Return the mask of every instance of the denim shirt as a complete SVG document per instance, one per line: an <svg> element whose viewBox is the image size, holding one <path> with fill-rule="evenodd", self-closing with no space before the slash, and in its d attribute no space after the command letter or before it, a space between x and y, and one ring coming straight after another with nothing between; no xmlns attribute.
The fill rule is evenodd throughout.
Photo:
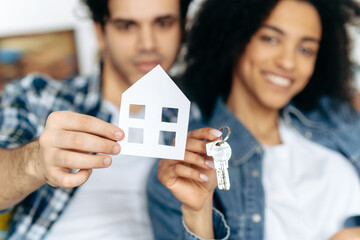
<svg viewBox="0 0 360 240"><path fill-rule="evenodd" d="M208 127L219 128L223 126L229 126L232 132L228 142L232 148L232 155L229 161L229 171L231 187L230 191L223 191L215 190L213 203L214 207L213 215L215 239L262 240L264 235L264 213L265 209L264 189L262 183L262 163L264 152L262 146L246 128L226 107L222 101L217 101L212 118L207 123L201 120L201 116L191 121L190 128L194 129L202 127ZM320 100L318 108L305 114L301 112L291 104L287 105L281 112L281 116L286 122L294 127L306 138L340 153L349 160L360 176L360 116L347 104L339 105L325 96ZM157 179L157 165L155 165L150 174L147 188L149 205L149 211L156 239L201 239L189 231L182 222L181 203ZM360 216L354 216L348 218L344 223L344 227L360 226Z"/></svg>

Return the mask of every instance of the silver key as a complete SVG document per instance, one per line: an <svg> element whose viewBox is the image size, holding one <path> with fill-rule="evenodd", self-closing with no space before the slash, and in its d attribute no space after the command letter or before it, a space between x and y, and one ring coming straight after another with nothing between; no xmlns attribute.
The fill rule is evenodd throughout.
<svg viewBox="0 0 360 240"><path fill-rule="evenodd" d="M212 156L214 159L214 166L216 170L218 186L219 189L224 190L229 190L230 188L230 183L228 171L228 162L231 156L232 151L230 146L226 141L230 135L231 133L230 128L228 127L223 127L219 129L220 131L226 128L228 129L228 135L222 140L220 140L206 144L206 148L207 154L208 156Z"/></svg>

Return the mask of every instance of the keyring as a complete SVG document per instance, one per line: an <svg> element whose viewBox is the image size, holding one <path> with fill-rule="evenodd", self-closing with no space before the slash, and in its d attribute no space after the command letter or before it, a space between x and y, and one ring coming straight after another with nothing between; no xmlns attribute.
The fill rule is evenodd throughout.
<svg viewBox="0 0 360 240"><path fill-rule="evenodd" d="M231 130L230 127L226 126L220 128L217 130L221 131L225 129L229 130L228 131L228 132L225 138L221 141L216 144L218 146L222 145L227 140L231 134Z"/></svg>

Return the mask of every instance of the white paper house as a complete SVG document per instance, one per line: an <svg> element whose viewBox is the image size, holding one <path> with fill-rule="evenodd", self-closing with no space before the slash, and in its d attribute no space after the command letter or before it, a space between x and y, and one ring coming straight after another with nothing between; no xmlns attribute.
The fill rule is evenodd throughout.
<svg viewBox="0 0 360 240"><path fill-rule="evenodd" d="M160 158L165 158L183 160L184 156L187 136L189 118L190 102L164 70L159 65L152 70L134 84L122 94L122 97L119 120L119 127L124 130L125 134L124 140L120 141L121 149L121 154L142 156ZM130 115L130 105L141 105L146 107L142 118L135 118ZM161 141L162 134L169 134L175 138L175 146L164 145ZM176 122L167 122L162 120L164 110L173 112L177 117L175 115ZM132 134L137 134L137 141L132 142Z"/></svg>

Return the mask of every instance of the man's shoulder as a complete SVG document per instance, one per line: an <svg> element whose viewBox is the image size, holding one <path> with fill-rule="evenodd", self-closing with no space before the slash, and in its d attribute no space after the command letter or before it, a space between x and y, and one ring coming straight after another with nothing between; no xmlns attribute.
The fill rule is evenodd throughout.
<svg viewBox="0 0 360 240"><path fill-rule="evenodd" d="M76 97L81 97L85 98L89 93L99 90L97 86L99 81L98 76L94 75L88 76L78 76L73 78L62 80L56 80L46 75L40 74L31 74L9 83L5 87L1 97L1 105L4 107L8 107L20 104L30 106L46 105L50 107L52 103L67 102L71 104L74 102Z"/></svg>
<svg viewBox="0 0 360 240"><path fill-rule="evenodd" d="M72 111L76 112L84 110L86 106L90 105L90 108L97 103L89 100L94 99L94 92L96 96L100 95L98 87L94 87L97 81L94 77L88 76L85 77L81 76L65 80L55 80L48 76L39 74L30 74L21 79L16 80L6 85L2 94L0 104L0 120L8 122L10 118L16 117L16 123L20 119L27 121L33 120L34 126L41 125L46 119L49 114L54 111Z"/></svg>
<svg viewBox="0 0 360 240"><path fill-rule="evenodd" d="M36 95L40 95L44 92L51 91L69 91L80 88L86 88L90 84L91 80L91 76L79 76L68 79L62 80L56 80L47 75L36 73L30 74L20 79L11 82L6 85L4 89L3 95L6 95L8 93L15 94L21 92L31 92Z"/></svg>

